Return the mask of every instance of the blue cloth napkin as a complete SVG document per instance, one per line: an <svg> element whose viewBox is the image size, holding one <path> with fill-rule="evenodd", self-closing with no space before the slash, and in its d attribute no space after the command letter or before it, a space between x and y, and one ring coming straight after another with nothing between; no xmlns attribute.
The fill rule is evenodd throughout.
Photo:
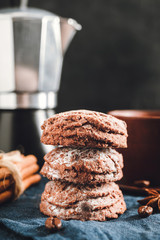
<svg viewBox="0 0 160 240"><path fill-rule="evenodd" d="M120 240L130 239L137 240L142 239L155 240L160 239L160 214L154 214L148 217L149 218L142 219L138 216L137 211L139 205L136 201L142 197L125 195L124 197L127 205L127 211L117 219L111 220L104 222L89 221L83 222L76 220L62 221L63 227L59 232L54 233L50 233L45 227L45 221L47 217L40 213L39 208L40 198L43 191L46 181L44 178L40 183L32 187L26 191L18 200L11 203L7 203L0 206L0 240L21 240L25 239L46 240L89 240L105 240L109 239Z"/></svg>

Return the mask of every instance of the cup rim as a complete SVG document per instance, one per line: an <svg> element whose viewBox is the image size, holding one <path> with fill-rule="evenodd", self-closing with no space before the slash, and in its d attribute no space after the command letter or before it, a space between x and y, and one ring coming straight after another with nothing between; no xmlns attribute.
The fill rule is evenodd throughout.
<svg viewBox="0 0 160 240"><path fill-rule="evenodd" d="M108 114L112 115L116 117L132 118L133 120L133 118L140 119L160 119L160 110L136 110L126 109L124 110L113 110L108 112Z"/></svg>

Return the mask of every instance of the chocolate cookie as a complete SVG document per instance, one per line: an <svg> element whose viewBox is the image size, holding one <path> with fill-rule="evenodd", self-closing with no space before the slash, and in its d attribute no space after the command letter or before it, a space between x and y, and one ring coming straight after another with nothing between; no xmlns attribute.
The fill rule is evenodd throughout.
<svg viewBox="0 0 160 240"><path fill-rule="evenodd" d="M46 201L41 202L40 207L40 211L46 215L51 216L55 216L62 219L66 220L73 219L84 221L86 220L105 221L108 219L114 218L118 218L118 214L119 215L124 213L126 209L126 205L123 199L122 199L118 201L118 202L111 206L103 209L101 210L92 211L88 211L89 209L89 207L87 203L83 203L81 207L81 208L74 209L70 208L66 209L54 206Z"/></svg>
<svg viewBox="0 0 160 240"><path fill-rule="evenodd" d="M115 150L110 148L106 149L79 148L60 147L53 149L50 153L46 154L44 158L46 162L45 163L41 171L42 175L47 177L51 180L58 179L75 183L86 184L92 183L93 184L100 182L107 182L120 180L122 176L123 159L122 155Z"/></svg>
<svg viewBox="0 0 160 240"><path fill-rule="evenodd" d="M41 172L42 175L46 177L50 180L58 180L70 182L78 184L84 184L93 185L98 183L102 183L116 181L120 180L123 176L122 169L118 169L118 170L114 172L104 173L97 174L97 173L83 171L79 172L74 169L74 168L71 170L62 169L60 170L56 169L58 170L53 169L47 162L43 165Z"/></svg>
<svg viewBox="0 0 160 240"><path fill-rule="evenodd" d="M108 194L106 197L90 198L87 199L71 205L66 208L62 207L59 207L51 203L53 199L51 199L43 198L40 205L40 209L43 214L50 216L55 216L59 218L67 220L70 219L78 219L83 221L86 220L91 220L104 221L109 218L117 218L119 214L123 214L126 209L126 207L121 191L116 189L116 193Z"/></svg>
<svg viewBox="0 0 160 240"><path fill-rule="evenodd" d="M44 192L43 192L41 200L43 201L47 201L52 204L57 206L66 208L70 207L74 204L74 207L79 205L79 202L83 201L87 201L88 199L92 199L92 206L93 204L98 206L97 208L106 206L111 205L111 201L115 202L115 194L117 199L118 195L121 199L122 195L122 194L117 184L113 183L108 183L100 184L93 186L87 186L77 185L69 183L63 183L59 181L51 181L46 184ZM95 200L95 204L94 204L94 200Z"/></svg>
<svg viewBox="0 0 160 240"><path fill-rule="evenodd" d="M81 110L77 111L71 111L57 114L46 120L42 126L43 134L42 132L41 142L45 144L53 145L72 146L99 148L106 148L110 146L115 147L119 147L123 148L127 147L127 131L125 122L114 117L113 116L97 112L85 110Z"/></svg>
<svg viewBox="0 0 160 240"><path fill-rule="evenodd" d="M62 175L64 170L70 170L74 169L79 172L82 171L98 173L110 173L115 172L122 168L123 168L123 156L115 150L110 148L105 149L89 148L81 148L61 147L57 147L50 152L44 156L44 160L50 165L53 170L59 170Z"/></svg>

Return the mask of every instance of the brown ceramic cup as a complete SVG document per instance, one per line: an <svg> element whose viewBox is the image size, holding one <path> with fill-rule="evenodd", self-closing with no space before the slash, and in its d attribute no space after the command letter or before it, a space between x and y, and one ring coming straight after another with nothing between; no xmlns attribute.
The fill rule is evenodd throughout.
<svg viewBox="0 0 160 240"><path fill-rule="evenodd" d="M150 181L152 186L160 186L160 111L155 111L133 110L116 110L108 113L118 118L123 120L127 123L128 133L128 149L120 149L124 157L124 175L122 183L128 184L132 184L136 180L140 180L144 179Z"/></svg>

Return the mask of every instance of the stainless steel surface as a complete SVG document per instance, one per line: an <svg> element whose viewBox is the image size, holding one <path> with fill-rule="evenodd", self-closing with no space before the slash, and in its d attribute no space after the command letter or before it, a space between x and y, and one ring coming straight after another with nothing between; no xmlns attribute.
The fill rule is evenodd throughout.
<svg viewBox="0 0 160 240"><path fill-rule="evenodd" d="M30 154L34 154L37 157L39 165L41 166L45 163L44 162L43 158L45 154L53 149L53 146L45 145L41 143L40 138L42 134L41 126L46 119L52 116L55 112L53 109L49 110L48 109L42 110L29 109L5 110L0 109L0 149L4 151L4 152L8 152L16 149L21 151L26 155Z"/></svg>
<svg viewBox="0 0 160 240"><path fill-rule="evenodd" d="M63 58L61 44L60 20L59 17L46 16L42 18L41 43L40 48L39 74L39 77L38 90L43 91L47 91L51 90L52 91L57 92L59 88L62 66ZM54 81L51 80L54 79Z"/></svg>
<svg viewBox="0 0 160 240"><path fill-rule="evenodd" d="M62 18L61 16L60 21L61 37L62 50L63 54L64 54L69 45L73 38L76 33L76 31L80 31L82 28L82 26L75 21L75 20L71 18L67 19L68 18Z"/></svg>
<svg viewBox="0 0 160 240"><path fill-rule="evenodd" d="M0 60L0 108L14 109L19 108L38 108L43 109L46 107L56 106L56 94L59 90L62 67L63 60L63 56L76 31L81 29L81 26L75 20L62 18L47 11L27 7L28 0L21 0L20 8L6 9L0 10L0 32L2 36L0 39L0 53L1 51ZM48 92L53 92L54 98L53 102L49 104L46 99L51 94ZM46 96L41 98L43 100L39 101L39 96Z"/></svg>
<svg viewBox="0 0 160 240"><path fill-rule="evenodd" d="M39 66L40 50L41 28L41 20L37 19L29 19L13 18L14 44L15 66L15 89L12 91L31 92L39 91ZM50 76L50 81L54 82L56 79L53 80L52 76ZM52 90L54 89L49 89Z"/></svg>
<svg viewBox="0 0 160 240"><path fill-rule="evenodd" d="M1 93L0 96L0 109L12 110L15 109L54 109L57 105L57 94L53 92L49 92L47 93L43 92L39 92L39 93L16 93Z"/></svg>
<svg viewBox="0 0 160 240"><path fill-rule="evenodd" d="M12 91L15 87L14 74L15 76L14 67L14 53L13 48L14 50L13 41L13 33L12 20L10 16L4 15L0 15L0 92Z"/></svg>
<svg viewBox="0 0 160 240"><path fill-rule="evenodd" d="M20 3L20 7L21 9L25 9L26 8L28 4L28 0L21 0Z"/></svg>
<svg viewBox="0 0 160 240"><path fill-rule="evenodd" d="M55 111L53 110L47 110L47 113L44 109L43 111L39 110L38 110L34 117L34 122L36 123L35 125L37 129L36 129L38 133L39 137L39 140L42 134L42 129L40 128L46 119L47 118L48 118L55 114ZM50 145L47 145L40 142L41 148L45 154L51 151L52 149L53 151L54 146Z"/></svg>

